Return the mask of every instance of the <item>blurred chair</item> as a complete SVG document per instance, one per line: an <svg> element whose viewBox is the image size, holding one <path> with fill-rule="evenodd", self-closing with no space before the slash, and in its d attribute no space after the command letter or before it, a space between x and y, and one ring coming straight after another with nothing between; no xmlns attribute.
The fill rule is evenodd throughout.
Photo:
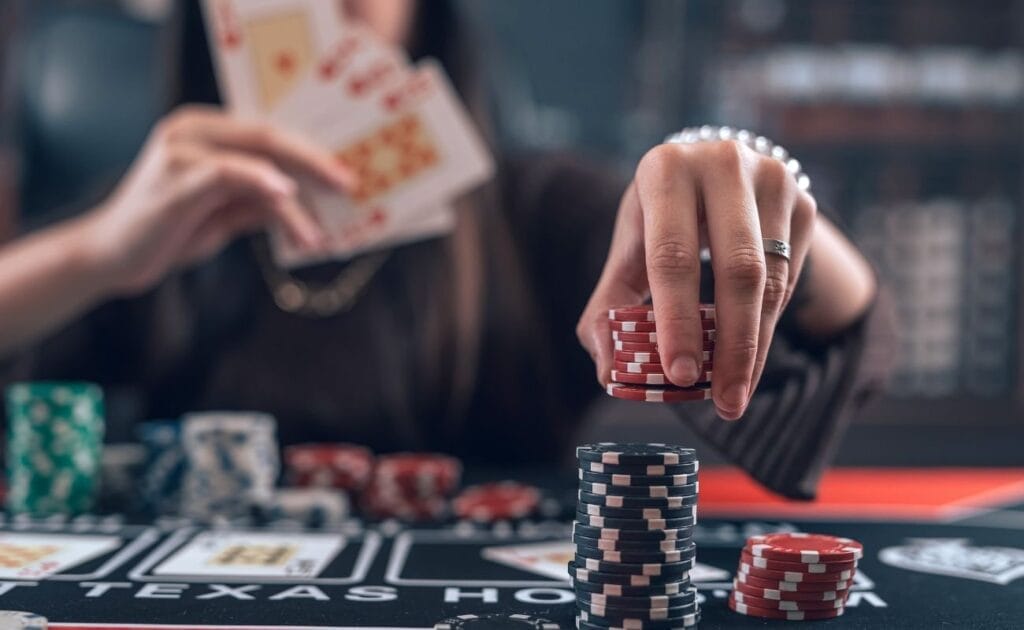
<svg viewBox="0 0 1024 630"><path fill-rule="evenodd" d="M160 26L131 17L114 4L96 2L88 3L53 0L16 0L19 21L13 42L9 75L15 145L21 169L20 196L24 223L29 227L44 221L45 216L77 210L94 203L116 182L140 148L150 127L165 108L166 74L161 56Z"/></svg>

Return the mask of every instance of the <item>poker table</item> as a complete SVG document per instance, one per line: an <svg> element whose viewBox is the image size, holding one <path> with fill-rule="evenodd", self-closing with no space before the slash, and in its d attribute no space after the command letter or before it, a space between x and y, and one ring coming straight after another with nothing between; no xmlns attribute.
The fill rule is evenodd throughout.
<svg viewBox="0 0 1024 630"><path fill-rule="evenodd" d="M412 525L390 522L370 524L355 520L327 529L205 527L180 519L141 521L119 515L36 518L6 516L0 528L0 609L28 610L48 616L52 628L284 628L305 627L422 629L450 616L472 613L539 616L571 629L575 610L574 594L563 572L571 550L569 536L574 484L572 473L533 470L517 477L548 480L549 501L545 516L515 522ZM696 532L699 562L692 575L702 601L702 628L741 628L790 623L839 628L1024 628L1024 469L841 469L826 475L818 503L785 503L759 490L733 469L709 469L701 472L701 519ZM735 614L725 606L740 551L748 535L780 530L821 532L856 538L866 547L844 616L828 621L764 621ZM49 552L50 563L23 569L41 549ZM282 562L290 553L314 559L306 563Z"/></svg>

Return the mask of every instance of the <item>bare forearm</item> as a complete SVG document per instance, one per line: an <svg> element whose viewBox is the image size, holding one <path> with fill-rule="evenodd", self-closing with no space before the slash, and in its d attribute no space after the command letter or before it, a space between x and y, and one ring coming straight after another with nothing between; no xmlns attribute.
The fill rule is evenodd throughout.
<svg viewBox="0 0 1024 630"><path fill-rule="evenodd" d="M798 306L795 315L799 326L809 335L823 338L838 334L860 319L873 302L877 289L875 276L869 263L855 246L829 221L819 215L810 250L810 263L807 275L801 280L808 284L805 288L806 301Z"/></svg>
<svg viewBox="0 0 1024 630"><path fill-rule="evenodd" d="M0 249L0 358L54 330L97 303L107 295L110 277L96 258L90 254L87 235L91 218L71 220L13 242Z"/></svg>

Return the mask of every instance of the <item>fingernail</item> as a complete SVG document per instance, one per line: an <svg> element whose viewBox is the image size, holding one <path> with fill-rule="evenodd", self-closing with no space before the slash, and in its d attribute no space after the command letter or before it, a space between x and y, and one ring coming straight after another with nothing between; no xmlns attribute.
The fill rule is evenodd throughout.
<svg viewBox="0 0 1024 630"><path fill-rule="evenodd" d="M672 379L675 383L688 386L695 383L699 375L699 371L697 363L691 357L679 357L672 363L671 370Z"/></svg>
<svg viewBox="0 0 1024 630"><path fill-rule="evenodd" d="M745 384L739 383L727 387L722 396L722 403L725 409L720 409L734 418L738 417L742 414L743 408L747 400L747 388Z"/></svg>

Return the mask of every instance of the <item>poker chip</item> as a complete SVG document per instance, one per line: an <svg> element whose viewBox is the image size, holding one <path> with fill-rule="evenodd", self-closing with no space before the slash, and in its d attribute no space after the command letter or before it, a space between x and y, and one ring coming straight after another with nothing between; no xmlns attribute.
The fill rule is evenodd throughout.
<svg viewBox="0 0 1024 630"><path fill-rule="evenodd" d="M855 561L863 556L863 545L852 539L820 534L798 533L776 533L765 535L751 536L748 540L745 548L752 556L788 562L813 563Z"/></svg>
<svg viewBox="0 0 1024 630"><path fill-rule="evenodd" d="M812 574L798 571L779 571L756 568L748 564L741 562L739 566L738 571L747 575L768 580L775 580L793 582L838 582L852 580L856 570L851 569L830 573L816 573Z"/></svg>
<svg viewBox="0 0 1024 630"><path fill-rule="evenodd" d="M609 320L609 327L613 332L628 333L656 333L656 322L652 321L627 321ZM705 318L701 318L700 322L702 330L708 330L715 329L715 319Z"/></svg>
<svg viewBox="0 0 1024 630"><path fill-rule="evenodd" d="M637 487L663 487L688 486L695 482L693 473L687 473L675 475L647 475L612 473L597 473L581 470L578 474L579 480L594 484L604 484L608 486ZM695 463L694 470L697 467Z"/></svg>
<svg viewBox="0 0 1024 630"><path fill-rule="evenodd" d="M608 540L635 541L668 541L691 540L693 533L693 526L672 529L636 530L626 530L615 528L607 528L595 527L575 522L573 526L573 533L590 538L596 538Z"/></svg>
<svg viewBox="0 0 1024 630"><path fill-rule="evenodd" d="M691 527L696 524L696 517L683 517L671 519L636 519L629 517L620 518L591 515L577 511L576 515L577 521L582 524L594 527L617 529L638 530L651 530L674 529L686 527Z"/></svg>
<svg viewBox="0 0 1024 630"><path fill-rule="evenodd" d="M824 574L839 573L845 571L854 571L857 565L857 561L812 563L787 562L767 559L750 555L745 549L741 553L740 560L741 564L747 564L752 568L782 572L796 572L814 574Z"/></svg>
<svg viewBox="0 0 1024 630"><path fill-rule="evenodd" d="M568 563L570 576L577 581L595 584L608 584L633 587L666 586L670 584L689 584L689 573L677 574L650 574L640 573L632 574L624 572L605 572L578 565L574 560Z"/></svg>
<svg viewBox="0 0 1024 630"><path fill-rule="evenodd" d="M663 630L667 628L686 627L692 627L699 619L699 606L694 605L692 611L685 611L681 614L659 618L653 618L649 616L597 615L585 610L578 610L578 624L587 623L589 627L607 628L614 629L623 628L629 630Z"/></svg>
<svg viewBox="0 0 1024 630"><path fill-rule="evenodd" d="M618 351L648 353L659 353L659 347L656 341L635 341L613 340L613 350ZM704 350L713 350L717 335L717 330L702 330L701 334Z"/></svg>
<svg viewBox="0 0 1024 630"><path fill-rule="evenodd" d="M795 621L804 620L820 620L838 617L844 613L845 608L841 607L836 609L800 611L788 611L773 609L768 609L751 606L738 602L731 596L727 600L730 609L738 613L749 616L765 618Z"/></svg>
<svg viewBox="0 0 1024 630"><path fill-rule="evenodd" d="M535 487L512 481L504 481L467 487L453 502L454 513L460 518L483 522L493 522L497 520L525 518L533 513L541 502L541 492Z"/></svg>
<svg viewBox="0 0 1024 630"><path fill-rule="evenodd" d="M619 595L610 595L599 593L592 593L578 594L577 599L595 605L619 608L645 609L658 608L675 608L692 605L696 600L696 589L692 587L685 587L677 593L666 595L629 596Z"/></svg>
<svg viewBox="0 0 1024 630"><path fill-rule="evenodd" d="M677 562L665 563L658 562L646 563L628 563L613 561L607 561L581 556L577 553L574 558L576 566L601 573L618 573L645 576L680 576L688 573L693 568L695 560L691 558Z"/></svg>
<svg viewBox="0 0 1024 630"><path fill-rule="evenodd" d="M283 451L283 461L289 485L301 487L323 487L336 488L350 492L359 492L368 484L373 472L375 459L371 450L363 446L345 443L331 444L299 444L286 447Z"/></svg>
<svg viewBox="0 0 1024 630"><path fill-rule="evenodd" d="M692 463L697 461L695 449L660 443L623 443L602 442L576 447L576 459L581 462L597 462L608 465L627 465L638 466L661 465L668 466Z"/></svg>
<svg viewBox="0 0 1024 630"><path fill-rule="evenodd" d="M570 581L578 596L581 592L610 596L629 597L639 597L644 598L648 597L669 596L681 593L691 588L689 579L675 580L661 584L654 584L643 586L630 586L618 584L596 583L570 578Z"/></svg>
<svg viewBox="0 0 1024 630"><path fill-rule="evenodd" d="M607 394L613 397L628 400L643 402L663 402L668 403L707 400L711 399L711 388L704 386L682 388L676 387L649 387L627 384L609 383L606 388Z"/></svg>
<svg viewBox="0 0 1024 630"><path fill-rule="evenodd" d="M635 509L645 509L649 508L666 510L681 509L687 506L694 506L697 502L697 495L681 495L662 497L628 496L601 494L597 494L580 490L578 494L578 500L583 503L598 505L614 508Z"/></svg>
<svg viewBox="0 0 1024 630"><path fill-rule="evenodd" d="M7 451L6 506L9 512L40 515L61 514L80 514L94 509L101 478L101 456L105 425L103 392L98 385L84 382L27 382L11 384L6 391L6 406L8 429Z"/></svg>
<svg viewBox="0 0 1024 630"><path fill-rule="evenodd" d="M786 591L756 587L739 581L738 579L733 579L733 591L742 592L747 595L763 599L797 601L831 601L845 597L849 590L825 591L814 592Z"/></svg>
<svg viewBox="0 0 1024 630"><path fill-rule="evenodd" d="M674 486L628 486L589 482L580 480L579 484L580 490L592 494L606 496L648 498L690 497L695 495L699 486L696 482ZM692 478L696 479L696 474L692 474Z"/></svg>
<svg viewBox="0 0 1024 630"><path fill-rule="evenodd" d="M614 361L657 364L661 364L661 360L660 355L656 349L640 351L630 351L615 349L613 353ZM714 342L705 341L703 348L705 361L713 361ZM620 344L626 342L616 342Z"/></svg>
<svg viewBox="0 0 1024 630"><path fill-rule="evenodd" d="M560 630L561 626L557 623L543 618L520 614L505 615L501 614L465 614L434 623L433 630Z"/></svg>
<svg viewBox="0 0 1024 630"><path fill-rule="evenodd" d="M0 630L47 630L48 626L48 622L47 618L37 614L23 611L0 610Z"/></svg>
<svg viewBox="0 0 1024 630"><path fill-rule="evenodd" d="M742 592L733 590L731 596L736 602L759 608L788 611L815 610L830 610L845 607L845 597L829 601L772 600L755 597Z"/></svg>
<svg viewBox="0 0 1024 630"><path fill-rule="evenodd" d="M374 481L381 486L413 493L423 497L448 496L457 489L461 481L462 467L461 462L456 458L437 453L398 453L378 457L374 472Z"/></svg>
<svg viewBox="0 0 1024 630"><path fill-rule="evenodd" d="M640 476L662 476L689 475L693 477L684 483L692 483L696 481L696 473L699 469L699 462L695 461L672 465L662 465L658 464L646 465L627 465L607 464L599 462L584 462L578 462L579 469L583 472L609 474L620 474Z"/></svg>
<svg viewBox="0 0 1024 630"><path fill-rule="evenodd" d="M573 542L595 548L613 551L638 551L643 552L666 551L673 551L685 549L693 545L693 541L688 538L669 540L650 540L640 541L618 540L599 538L593 538L577 534L572 537Z"/></svg>
<svg viewBox="0 0 1024 630"><path fill-rule="evenodd" d="M644 304L642 305L617 307L608 310L608 319L612 321L641 321L654 322L654 308L652 304ZM698 311L703 318L715 319L716 309L714 304L702 304L698 305Z"/></svg>
<svg viewBox="0 0 1024 630"><path fill-rule="evenodd" d="M671 520L696 516L696 505L692 504L676 508L627 508L609 507L604 505L579 502L576 511L592 516L600 516L624 519L655 520Z"/></svg>
<svg viewBox="0 0 1024 630"><path fill-rule="evenodd" d="M835 591L846 590L852 586L852 581L826 582L796 582L772 580L763 579L740 572L736 574L736 580L742 583L761 588L784 591L815 592Z"/></svg>
<svg viewBox="0 0 1024 630"><path fill-rule="evenodd" d="M670 380L663 374L654 372L638 373L631 373L615 370L611 370L611 381L621 384L634 385L642 385L665 386L674 387ZM695 383L701 385L710 383L713 375L713 371L708 370L700 372Z"/></svg>
<svg viewBox="0 0 1024 630"><path fill-rule="evenodd" d="M585 600L577 599L577 607L580 617L592 621L600 619L612 624L630 627L645 627L647 623L659 621L663 622L693 614L698 610L698 604L694 602L674 608L629 608L608 606L592 603Z"/></svg>
<svg viewBox="0 0 1024 630"><path fill-rule="evenodd" d="M145 459L139 487L139 496L142 502L143 511L150 515L168 515L178 513L180 508L181 490L187 462L181 440L181 422L177 420L154 420L139 423L135 430L136 436L145 450Z"/></svg>
<svg viewBox="0 0 1024 630"><path fill-rule="evenodd" d="M634 564L667 563L682 562L694 558L696 554L696 550L692 545L678 550L662 551L607 550L589 546L578 540L576 546L576 553L580 556L609 562L630 563Z"/></svg>
<svg viewBox="0 0 1024 630"><path fill-rule="evenodd" d="M617 360L613 364L614 370L625 373L644 374L650 373L663 374L664 368L660 362L625 362ZM708 351L702 352L702 371L707 371L713 368L712 360L714 355Z"/></svg>
<svg viewBox="0 0 1024 630"><path fill-rule="evenodd" d="M699 609L696 613L668 622L650 622L641 626L629 626L613 625L606 622L602 622L596 619L587 620L577 616L575 620L575 625L578 630L633 630L637 628L643 629L644 628L656 630L686 630L699 624L701 617Z"/></svg>

